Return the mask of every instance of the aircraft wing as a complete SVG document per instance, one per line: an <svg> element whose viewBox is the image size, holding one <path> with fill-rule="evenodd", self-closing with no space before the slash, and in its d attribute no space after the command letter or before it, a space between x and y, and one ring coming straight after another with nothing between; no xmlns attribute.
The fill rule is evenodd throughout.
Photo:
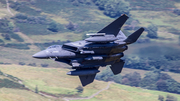
<svg viewBox="0 0 180 101"><path fill-rule="evenodd" d="M76 70L68 72L67 75L75 76L79 76L79 78L82 84L82 86L85 86L93 82L97 73L100 72L98 69L76 69Z"/></svg>
<svg viewBox="0 0 180 101"><path fill-rule="evenodd" d="M82 84L82 86L85 86L93 82L95 78L96 74L92 74L94 75L87 75L79 76L79 78Z"/></svg>

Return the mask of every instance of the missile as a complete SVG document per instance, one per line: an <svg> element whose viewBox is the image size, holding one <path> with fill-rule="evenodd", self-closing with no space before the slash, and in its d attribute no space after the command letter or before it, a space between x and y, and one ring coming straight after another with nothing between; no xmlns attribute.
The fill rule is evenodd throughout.
<svg viewBox="0 0 180 101"><path fill-rule="evenodd" d="M97 36L86 38L85 41L92 42L96 42L94 43L98 42L96 43L108 42L112 42L116 40L119 40L113 35L107 35L103 36Z"/></svg>
<svg viewBox="0 0 180 101"><path fill-rule="evenodd" d="M67 73L67 75L76 76L91 75L95 74L101 71L98 71L100 70L95 69L86 69L82 70L78 70L70 71Z"/></svg>
<svg viewBox="0 0 180 101"><path fill-rule="evenodd" d="M83 51L83 50L79 53L82 54L94 54L94 51Z"/></svg>
<svg viewBox="0 0 180 101"><path fill-rule="evenodd" d="M103 60L103 57L101 56L95 56L91 57L85 58L85 60Z"/></svg>

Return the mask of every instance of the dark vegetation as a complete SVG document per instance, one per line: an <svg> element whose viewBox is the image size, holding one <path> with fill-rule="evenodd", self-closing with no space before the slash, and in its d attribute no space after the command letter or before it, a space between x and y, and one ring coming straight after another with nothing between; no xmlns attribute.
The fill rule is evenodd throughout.
<svg viewBox="0 0 180 101"><path fill-rule="evenodd" d="M140 74L136 72L124 75L124 76L119 75L115 75L115 77L109 68L108 66L104 71L98 74L97 75L96 79L98 80L109 81L115 81L117 83L128 85L132 86L139 87L152 90L158 90L167 92L176 93L180 94L180 83L171 78L168 74L164 73L161 73L161 71L156 69L150 72L146 73L144 78L142 78Z"/></svg>
<svg viewBox="0 0 180 101"><path fill-rule="evenodd" d="M24 89L25 88L24 85L17 83L20 79L18 79L18 78L11 75L5 74L4 73L0 71L0 75L3 76L8 77L4 79L0 79L0 88L4 88L2 87L9 88L20 89Z"/></svg>
<svg viewBox="0 0 180 101"><path fill-rule="evenodd" d="M12 38L18 41L19 42L23 42L24 41L19 35L14 33L13 31L14 27L13 23L8 20L9 19L3 18L5 19L0 19L0 33L2 33L1 36L6 40L11 40L11 38Z"/></svg>
<svg viewBox="0 0 180 101"><path fill-rule="evenodd" d="M0 63L0 64L7 65L11 65L13 63L1 62Z"/></svg>
<svg viewBox="0 0 180 101"><path fill-rule="evenodd" d="M175 8L174 3L176 3L172 0L168 1L170 0L157 0L159 1L155 0L132 0L134 1L130 0L125 0L129 2L132 8L130 9L137 10L148 10L152 11L163 10L168 10L172 8Z"/></svg>
<svg viewBox="0 0 180 101"><path fill-rule="evenodd" d="M159 94L158 100L160 101L178 101L178 99L177 98L173 96L168 94L166 97L166 100L165 100L164 96L160 95Z"/></svg>
<svg viewBox="0 0 180 101"><path fill-rule="evenodd" d="M122 14L126 14L129 15L130 7L129 9L128 2L121 1L115 0L92 0L98 7L100 10L103 10L105 15L112 17L118 17Z"/></svg>
<svg viewBox="0 0 180 101"><path fill-rule="evenodd" d="M19 62L19 65L23 65L22 66L27 64L23 62Z"/></svg>
<svg viewBox="0 0 180 101"><path fill-rule="evenodd" d="M158 69L162 71L168 71L178 73L180 73L180 65L179 60L180 62L180 57L179 52L180 52L178 48L173 47L166 45L168 46L161 46L161 47L154 45L155 46L150 46L139 49L138 52L133 53L139 55L137 56L125 55L127 56L126 59L125 67L129 68L138 69L149 70Z"/></svg>
<svg viewBox="0 0 180 101"><path fill-rule="evenodd" d="M166 97L166 100L164 101L178 101L178 99L177 98L173 96L168 94Z"/></svg>
<svg viewBox="0 0 180 101"><path fill-rule="evenodd" d="M74 6L78 6L82 4L89 5L93 4L92 3L91 0L68 0L70 3L71 1Z"/></svg>
<svg viewBox="0 0 180 101"><path fill-rule="evenodd" d="M2 87L8 88L21 89L25 88L24 87L24 86L18 83L12 81L8 79L0 79L0 88L4 88Z"/></svg>
<svg viewBox="0 0 180 101"><path fill-rule="evenodd" d="M20 44L13 43L9 43L2 46L11 48L20 49L26 50L30 49L28 45L32 45L30 43Z"/></svg>
<svg viewBox="0 0 180 101"><path fill-rule="evenodd" d="M1 38L0 40L0 45L1 47L4 43L4 42Z"/></svg>
<svg viewBox="0 0 180 101"><path fill-rule="evenodd" d="M180 9L174 9L173 12L174 13L178 15L180 15Z"/></svg>
<svg viewBox="0 0 180 101"><path fill-rule="evenodd" d="M79 93L83 93L84 88L83 87L79 85L80 86L76 87L77 92Z"/></svg>
<svg viewBox="0 0 180 101"><path fill-rule="evenodd" d="M70 21L68 25L66 25L66 28L72 31L75 31L77 29L77 25L71 22Z"/></svg>
<svg viewBox="0 0 180 101"><path fill-rule="evenodd" d="M36 67L36 63L29 63L28 66L31 66Z"/></svg>
<svg viewBox="0 0 180 101"><path fill-rule="evenodd" d="M44 25L48 24L48 21L45 16L30 16L20 13L17 14L13 17L11 18L13 19L18 23L22 23L35 24L40 24Z"/></svg>
<svg viewBox="0 0 180 101"><path fill-rule="evenodd" d="M10 1L10 7L15 10L19 12L28 14L29 15L34 15L32 16L36 15L34 16L40 15L41 11L39 10L34 9L29 6L30 5L34 4L31 2L17 2L19 1L16 2Z"/></svg>
<svg viewBox="0 0 180 101"><path fill-rule="evenodd" d="M48 67L50 65L46 64L41 64L42 67Z"/></svg>
<svg viewBox="0 0 180 101"><path fill-rule="evenodd" d="M31 35L40 35L53 34L53 32L58 32L59 30L63 30L63 26L61 24L55 23L57 22L50 20L52 19L48 19L44 16L30 16L23 14L19 13L15 15L16 16L11 19L14 19L16 22L16 24L24 34Z"/></svg>
<svg viewBox="0 0 180 101"><path fill-rule="evenodd" d="M157 31L158 31L158 27L156 25L150 24L152 25L149 25L147 29L146 29L148 33L147 36L148 37L154 39L158 38Z"/></svg>
<svg viewBox="0 0 180 101"><path fill-rule="evenodd" d="M117 83L121 83L122 77L120 74L116 75L114 75L109 67L106 67L106 69L102 71L102 72L97 74L96 79L99 80L108 81L112 81L112 80L116 82Z"/></svg>
<svg viewBox="0 0 180 101"><path fill-rule="evenodd" d="M37 93L39 93L38 86L36 84L35 93L39 94Z"/></svg>

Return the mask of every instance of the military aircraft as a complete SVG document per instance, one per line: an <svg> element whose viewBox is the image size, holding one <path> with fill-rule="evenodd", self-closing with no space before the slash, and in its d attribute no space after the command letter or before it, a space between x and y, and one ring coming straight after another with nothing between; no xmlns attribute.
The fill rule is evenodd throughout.
<svg viewBox="0 0 180 101"><path fill-rule="evenodd" d="M125 62L120 58L124 56L123 52L128 49L128 45L135 42L143 32L145 28L141 28L127 37L124 34L120 29L129 17L127 15L123 14L118 18L114 21L98 32L96 33L90 33L88 34L90 37L80 41L66 43L62 45L55 45L48 47L48 48L33 55L34 58L43 59L53 59L58 62L62 62L72 66L73 71L68 71L67 75L75 76L79 76L79 77L83 87L93 82L96 75L99 71L99 67L103 67L107 65L111 65L110 67L114 75L121 73L123 66Z"/></svg>

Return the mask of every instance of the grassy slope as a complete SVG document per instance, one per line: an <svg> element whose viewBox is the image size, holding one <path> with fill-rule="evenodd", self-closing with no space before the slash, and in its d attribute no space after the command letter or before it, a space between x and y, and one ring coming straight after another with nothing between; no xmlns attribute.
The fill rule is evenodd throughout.
<svg viewBox="0 0 180 101"><path fill-rule="evenodd" d="M144 26L146 27L152 23L153 24L155 24L159 26L158 29L158 36L162 38L169 39L171 40L162 40L160 39L154 41L157 41L173 43L177 43L178 41L178 37L179 35L174 34L170 33L168 29L169 29L173 28L178 30L180 25L180 17L179 17L171 12L169 11L157 11L159 12L155 11L131 11L131 15L132 14L134 18L138 19L140 21L140 25L138 26Z"/></svg>
<svg viewBox="0 0 180 101"><path fill-rule="evenodd" d="M11 65L0 65L0 70L5 73L12 75L21 79L26 86L33 90L34 90L37 84L39 91L43 91L49 93L55 94L58 96L57 94L59 94L59 100L62 100L63 97L67 97L67 95L70 95L78 94L75 88L80 85L80 81L79 81L78 77L73 77L65 75L67 74L65 73L69 71L68 69L56 68L41 68L25 66ZM175 96L180 100L180 96L177 94L175 94L157 91L147 90L139 88L116 84L112 83L114 84L111 84L109 89L100 93L100 94L91 99L84 101L99 101L103 100L110 101L118 101L116 100L123 101L158 101L158 95L163 95L165 98L167 94L169 94ZM3 88L0 92L0 100L4 98L4 99L8 99L7 101L14 98L14 101L17 101L23 99L24 101L28 98L28 101L39 99L38 100L46 101L48 98L43 97L29 91L22 90L18 90ZM107 86L107 82L99 81L95 80L93 83L85 87L83 93L79 95L83 97L89 96L98 91L106 87ZM124 72L127 71L125 68ZM76 96L73 97L77 97L77 95Z"/></svg>
<svg viewBox="0 0 180 101"><path fill-rule="evenodd" d="M23 90L13 89L5 88L1 88L0 91L0 101L49 101L50 99L51 98L47 98L42 96L30 91Z"/></svg>

